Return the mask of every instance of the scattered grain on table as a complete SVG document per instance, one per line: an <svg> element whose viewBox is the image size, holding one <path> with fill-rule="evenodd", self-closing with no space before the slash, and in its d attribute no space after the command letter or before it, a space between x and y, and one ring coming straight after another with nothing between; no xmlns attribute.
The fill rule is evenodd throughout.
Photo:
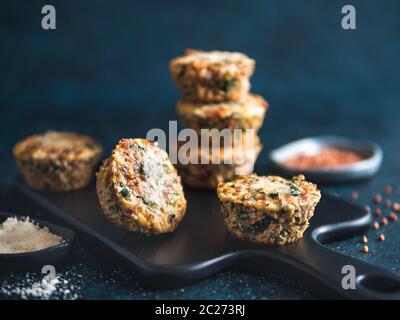
<svg viewBox="0 0 400 320"><path fill-rule="evenodd" d="M353 191L351 194L351 199L354 201L358 200L359 196L359 193L357 191Z"/></svg>
<svg viewBox="0 0 400 320"><path fill-rule="evenodd" d="M393 189L391 185L387 185L384 189L385 194L390 195L393 191Z"/></svg>
<svg viewBox="0 0 400 320"><path fill-rule="evenodd" d="M374 211L374 215L378 217L381 216L381 212L382 212L380 208L376 208Z"/></svg>
<svg viewBox="0 0 400 320"><path fill-rule="evenodd" d="M376 196L375 194L373 201L374 199L375 204L381 204L382 202L382 196L378 194Z"/></svg>
<svg viewBox="0 0 400 320"><path fill-rule="evenodd" d="M363 243L365 244L368 243L368 239L365 235L363 236L362 236L360 240L362 244Z"/></svg>
<svg viewBox="0 0 400 320"><path fill-rule="evenodd" d="M398 220L398 215L396 213L392 212L389 214L389 219L393 221L393 222L397 222Z"/></svg>

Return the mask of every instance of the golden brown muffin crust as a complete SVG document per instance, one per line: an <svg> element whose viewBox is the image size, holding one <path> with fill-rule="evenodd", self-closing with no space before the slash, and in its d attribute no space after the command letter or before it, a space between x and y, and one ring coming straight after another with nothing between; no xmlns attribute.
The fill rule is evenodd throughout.
<svg viewBox="0 0 400 320"><path fill-rule="evenodd" d="M92 138L87 136L69 132L62 132L50 131L43 134L30 136L15 145L13 151L17 164L27 184L32 188L39 191L48 190L59 192L73 191L78 190L86 186L92 178L94 168L98 161L102 152L102 147Z"/></svg>
<svg viewBox="0 0 400 320"><path fill-rule="evenodd" d="M282 245L294 242L300 239L307 228L316 206L320 199L320 193L314 184L306 181L302 174L289 180L276 176L259 176L253 175L239 177L229 182L218 184L217 195L221 203L221 208L225 218L225 223L232 234L239 239L249 240L257 243L276 244Z"/></svg>
<svg viewBox="0 0 400 320"><path fill-rule="evenodd" d="M249 93L250 86L249 79L253 73L255 66L255 61L243 54L238 52L216 51L206 52L202 50L186 50L185 54L170 61L170 69L172 76L177 84L184 99L188 101L214 101L239 100Z"/></svg>
<svg viewBox="0 0 400 320"><path fill-rule="evenodd" d="M267 102L260 96L252 94L248 94L241 101L225 101L217 103L192 102L183 100L177 103L177 110L183 121L186 126L199 131L201 129L211 129L215 128L221 130L226 128L231 129L253 129L257 132L262 125L266 112L269 106Z"/></svg>

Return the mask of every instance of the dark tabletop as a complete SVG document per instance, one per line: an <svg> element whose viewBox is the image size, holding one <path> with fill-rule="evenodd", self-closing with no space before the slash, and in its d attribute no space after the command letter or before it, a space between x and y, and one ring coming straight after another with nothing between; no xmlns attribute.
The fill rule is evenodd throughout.
<svg viewBox="0 0 400 320"><path fill-rule="evenodd" d="M186 48L240 50L257 60L257 68L252 80L252 90L264 96L271 106L260 134L264 148L257 162L257 173L268 174L267 157L269 150L297 138L329 134L374 141L380 144L385 152L383 166L377 177L359 184L321 187L349 199L352 191L359 192L358 203L375 208L371 200L376 193L383 193L384 186L391 184L395 190L389 199L400 202L399 178L400 158L400 78L399 74L400 40L400 3L396 1L351 1L357 11L357 29L344 31L341 27L341 8L348 2L340 1L161 1L52 1L57 11L57 29L50 31L41 30L41 7L46 3L42 1L8 1L2 2L0 13L0 120L0 178L3 191L8 188L18 173L11 155L13 144L27 135L49 129L76 131L92 135L104 144L107 154L120 138L144 136L150 128L168 128L168 120L177 120L174 104L180 98L168 71L168 61ZM91 243L79 236L73 254L65 265L56 267L69 293L57 293L50 298L120 298L133 299L166 298L246 299L317 298L319 294L308 292L304 287L277 274L251 275L235 270L226 271L195 285L177 290L155 291L142 289L130 273L92 248ZM362 254L358 237L327 245L332 249L400 273L400 221L377 231L368 231L370 253ZM43 276L38 273L0 272L0 298L19 298L15 288L26 287ZM376 240L379 233L385 233L386 240L381 243ZM2 207L13 211L13 205L6 204L2 199ZM386 216L390 210L385 208L383 212Z"/></svg>

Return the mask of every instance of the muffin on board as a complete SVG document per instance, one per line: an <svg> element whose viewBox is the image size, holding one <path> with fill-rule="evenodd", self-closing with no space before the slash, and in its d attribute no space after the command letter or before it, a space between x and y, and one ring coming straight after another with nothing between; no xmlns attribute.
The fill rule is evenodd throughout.
<svg viewBox="0 0 400 320"><path fill-rule="evenodd" d="M102 147L92 138L87 136L69 132L62 132L50 131L43 134L35 135L30 136L15 145L13 151L17 164L26 183L32 188L39 191L46 190L61 192L71 191L80 189L86 186L90 181L93 175L95 167L99 159L102 152Z"/></svg>
<svg viewBox="0 0 400 320"><path fill-rule="evenodd" d="M253 74L255 66L255 61L242 53L222 51L211 51L209 52L197 50L187 49L184 55L176 58L170 61L170 69L172 76L176 83L184 100L189 101L212 102L231 100L240 100L248 94L250 87L249 79Z"/></svg>
<svg viewBox="0 0 400 320"><path fill-rule="evenodd" d="M145 139L121 139L109 158L105 160L98 173L96 188L101 207L106 217L114 224L124 229L149 234L158 234L174 231L184 215L186 208L186 202L180 178L170 161L166 152L153 143Z"/></svg>
<svg viewBox="0 0 400 320"><path fill-rule="evenodd" d="M268 110L268 103L260 96L252 94L248 94L241 101L228 101L213 103L207 103L186 101L182 100L177 103L177 111L185 126L198 131L202 129L216 129L220 130L227 129L252 129L256 132L259 130L263 123L266 111Z"/></svg>
<svg viewBox="0 0 400 320"><path fill-rule="evenodd" d="M240 239L247 240L257 243L285 245L296 241L302 238L304 232L307 228L315 208L321 197L320 192L314 184L306 181L303 175L294 177L290 180L275 176L265 176L250 175L239 177L229 182L218 184L217 194L225 220L227 226L232 235Z"/></svg>

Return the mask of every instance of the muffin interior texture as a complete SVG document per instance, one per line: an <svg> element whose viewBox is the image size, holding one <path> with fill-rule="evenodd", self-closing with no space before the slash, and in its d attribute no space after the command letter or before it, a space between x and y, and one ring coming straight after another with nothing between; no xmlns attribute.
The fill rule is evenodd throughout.
<svg viewBox="0 0 400 320"><path fill-rule="evenodd" d="M186 202L179 176L169 160L168 155L154 144L144 139L122 139L112 153L111 157L104 163L97 176L97 192L105 214L111 221L128 230L154 234L173 231L183 216L186 208Z"/></svg>

